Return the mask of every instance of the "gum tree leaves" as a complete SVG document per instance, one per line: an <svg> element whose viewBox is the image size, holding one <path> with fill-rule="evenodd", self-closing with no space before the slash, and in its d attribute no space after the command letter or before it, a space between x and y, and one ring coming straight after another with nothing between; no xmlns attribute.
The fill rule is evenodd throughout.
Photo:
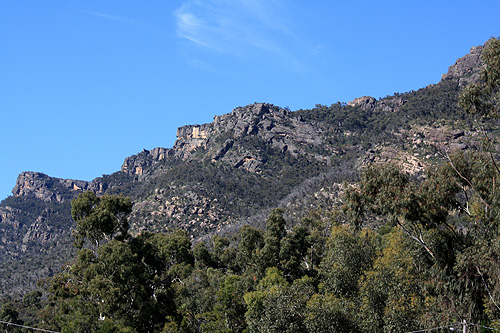
<svg viewBox="0 0 500 333"><path fill-rule="evenodd" d="M115 238L122 240L126 238L129 225L127 221L128 215L131 213L133 204L129 198L121 196L117 196L105 195L99 198L94 192L86 191L72 201L72 205L71 214L77 225L74 232L76 243L79 248L83 246L85 239L98 246L102 240L110 241L110 239Z"/></svg>

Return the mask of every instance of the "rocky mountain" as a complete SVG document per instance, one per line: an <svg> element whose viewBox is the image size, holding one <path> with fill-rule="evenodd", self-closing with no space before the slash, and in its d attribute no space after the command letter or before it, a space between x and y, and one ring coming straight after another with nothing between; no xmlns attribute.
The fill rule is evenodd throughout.
<svg viewBox="0 0 500 333"><path fill-rule="evenodd" d="M458 79L459 86L463 86L471 82L479 80L479 73L482 66L481 54L483 49L482 45L471 48L470 53L459 59L450 67L447 73L442 75L442 80Z"/></svg>
<svg viewBox="0 0 500 333"><path fill-rule="evenodd" d="M178 129L176 142L172 148L157 147L126 158L119 172L94 179L92 182L54 178L38 172L23 172L19 176L11 195L0 204L0 273L2 277L0 292L4 295L23 294L35 285L36 280L58 270L72 254L70 203L78 194L89 190L98 193L123 194L131 197L135 203L131 218L132 232L137 233L146 230L158 232L178 228L188 229L193 238L207 237L214 233L229 233L241 224L262 225L269 209L279 206L284 208L289 223L294 224L313 210L332 210L339 206L343 182L355 180L359 168L369 163L393 161L411 173L420 176L426 166L438 162L446 151L476 146L477 131L471 122L456 106L459 90L467 83L478 79L482 46L477 46L451 66L439 83L414 91L399 93L380 99L364 96L347 103L337 103L330 106L318 105L314 109L292 111L268 103L258 103L236 108L230 113L214 117L213 123L184 126Z"/></svg>

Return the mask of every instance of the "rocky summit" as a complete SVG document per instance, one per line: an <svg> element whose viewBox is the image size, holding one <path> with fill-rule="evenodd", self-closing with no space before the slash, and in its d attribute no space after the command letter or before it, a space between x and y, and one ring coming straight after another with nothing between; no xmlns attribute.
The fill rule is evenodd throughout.
<svg viewBox="0 0 500 333"><path fill-rule="evenodd" d="M177 139L173 147L145 150L125 159L120 171L97 178L90 182L56 178L37 172L23 172L19 176L11 195L0 204L0 272L3 282L0 288L1 294L23 294L35 285L37 279L57 272L73 253L71 231L74 225L70 215L71 201L84 191L92 191L98 194L121 194L131 197L134 203L131 219L131 231L136 234L145 231L161 232L179 228L185 229L196 239L219 233L230 233L239 226L250 223L258 227L265 223L265 217L271 208L282 207L291 226L314 210L335 210L341 203L342 183L356 180L358 170L367 164L392 161L417 177L422 176L425 167L439 162L448 151L468 149L477 145L477 128L456 106L461 86L479 79L483 46L477 46L451 66L440 82L414 91L399 93L378 100L369 96L359 97L347 103L336 103L329 106L319 104L314 109L293 111L267 103L258 103L236 108L229 113L218 116L209 124L183 126L177 130Z"/></svg>

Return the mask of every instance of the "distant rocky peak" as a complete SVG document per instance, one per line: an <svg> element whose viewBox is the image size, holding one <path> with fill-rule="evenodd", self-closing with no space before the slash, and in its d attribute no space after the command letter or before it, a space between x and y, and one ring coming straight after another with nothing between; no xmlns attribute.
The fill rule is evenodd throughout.
<svg viewBox="0 0 500 333"><path fill-rule="evenodd" d="M243 115L244 114L250 114L260 116L271 113L276 114L285 115L288 111L272 104L266 103L255 103L243 107L239 107L235 108L231 114Z"/></svg>
<svg viewBox="0 0 500 333"><path fill-rule="evenodd" d="M123 164L120 171L130 176L142 176L148 168L149 168L155 163L166 159L174 153L171 149L160 147L158 147L151 150L142 149L144 150L137 155L133 155L125 159Z"/></svg>
<svg viewBox="0 0 500 333"><path fill-rule="evenodd" d="M13 195L17 197L22 196L26 196L31 194L44 201L52 201L54 200L60 202L64 200L63 196L60 192L58 186L59 185L64 188L71 191L85 190L89 187L89 183L84 181L72 180L66 180L49 177L48 175L38 172L29 172L22 172L18 177L15 186L12 191Z"/></svg>
<svg viewBox="0 0 500 333"><path fill-rule="evenodd" d="M374 97L368 96L363 96L354 99L346 104L349 106L355 107L359 107L367 112L368 110L372 111L395 112L399 110L399 108L405 104L406 100L400 97L388 97L377 101Z"/></svg>
<svg viewBox="0 0 500 333"><path fill-rule="evenodd" d="M449 68L448 72L441 77L442 81L446 80L455 79L459 79L459 85L462 86L467 84L478 80L480 75L480 71L483 64L481 58L481 54L483 50L483 46L479 45L470 49L470 53L456 60L456 62L451 66Z"/></svg>
<svg viewBox="0 0 500 333"><path fill-rule="evenodd" d="M353 100L348 102L347 105L350 106L360 106L363 110L369 109L375 107L375 105L377 101L374 97L368 96L364 96L356 98Z"/></svg>
<svg viewBox="0 0 500 333"><path fill-rule="evenodd" d="M192 148L198 147L218 133L226 132L234 130L239 134L238 130L243 128L248 129L249 126L267 118L272 119L282 118L288 116L291 112L272 104L264 103L255 103L242 107L238 107L232 110L232 112L219 116L214 116L214 120L212 123L199 125L188 125L178 128L177 133L177 140L174 146L174 150L184 149L186 141L189 141L189 146Z"/></svg>
<svg viewBox="0 0 500 333"><path fill-rule="evenodd" d="M225 124L229 123L234 124L237 122L241 124L244 123L248 124L254 122L267 118L282 118L289 115L291 112L289 111L269 103L256 103L245 106L233 109L231 113L225 114L221 116L215 116L212 124L216 127L221 125L225 130Z"/></svg>
<svg viewBox="0 0 500 333"><path fill-rule="evenodd" d="M156 165L163 159L175 159L186 160L197 159L209 161L223 161L237 168L242 168L251 172L259 171L265 160L255 151L249 151L248 147L243 147L243 143L248 137L257 138L283 152L287 151L293 155L304 154L306 149L319 146L322 141L316 128L311 124L303 122L300 118L292 117L292 111L267 103L255 103L242 107L237 107L229 113L214 117L214 122L206 124L181 126L177 131L177 139L172 149L156 148L151 151L146 150L136 155L127 158L122 165L121 171L138 179L144 179L155 172Z"/></svg>
<svg viewBox="0 0 500 333"><path fill-rule="evenodd" d="M12 191L12 194L16 197L33 195L37 198L47 202L53 201L60 202L73 199L77 195L83 191L90 190L101 195L106 190L106 186L102 183L96 180L90 182L79 180L54 178L40 172L25 171L18 176L15 186Z"/></svg>

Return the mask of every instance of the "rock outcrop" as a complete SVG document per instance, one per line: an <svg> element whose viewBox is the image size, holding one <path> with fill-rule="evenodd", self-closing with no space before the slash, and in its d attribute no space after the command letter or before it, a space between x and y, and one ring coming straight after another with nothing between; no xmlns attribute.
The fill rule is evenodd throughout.
<svg viewBox="0 0 500 333"><path fill-rule="evenodd" d="M96 180L89 182L80 180L64 179L51 177L43 173L27 171L20 174L17 179L16 184L12 191L13 195L17 197L32 195L37 198L43 201L48 202L54 201L59 202L72 199L79 193L87 190L91 190L101 195L107 189L106 185Z"/></svg>
<svg viewBox="0 0 500 333"><path fill-rule="evenodd" d="M127 158L122 165L121 171L131 176L141 179L151 174L159 162L170 159L174 159L186 161L197 157L196 153L202 151L203 159L209 159L213 162L218 161L223 161L237 168L242 168L250 172L258 172L266 161L257 151L243 146L243 142L249 138L257 138L283 152L288 152L293 155L304 154L312 147L318 147L322 145L321 130L313 125L291 116L292 112L267 103L256 103L243 107L235 108L231 113L220 116L215 116L212 123L200 125L191 125L180 127L177 131L177 139L172 149L162 148L156 148L150 151L144 150L138 154Z"/></svg>
<svg viewBox="0 0 500 333"><path fill-rule="evenodd" d="M348 102L347 105L350 106L354 106L352 107L358 106L365 110L372 109L376 106L377 102L377 101L374 97L368 96L364 96L356 98L353 100Z"/></svg>
<svg viewBox="0 0 500 333"><path fill-rule="evenodd" d="M374 97L368 96L362 96L351 101L346 104L349 106L355 107L359 107L366 111L396 112L402 106L406 103L406 100L400 97L391 97L387 98L377 101Z"/></svg>
<svg viewBox="0 0 500 333"><path fill-rule="evenodd" d="M34 195L35 197L44 201L52 201L63 202L63 197L60 191L64 189L71 191L86 190L89 186L89 182L74 180L62 179L49 177L48 175L38 172L23 172L18 177L15 186L12 191L13 195L17 197L22 196Z"/></svg>
<svg viewBox="0 0 500 333"><path fill-rule="evenodd" d="M482 45L474 47L470 48L470 53L456 60L455 64L449 67L448 73L442 75L441 80L459 79L459 86L464 86L471 82L474 82L478 80L480 76L480 71L483 64L481 59L481 55L483 48Z"/></svg>
<svg viewBox="0 0 500 333"><path fill-rule="evenodd" d="M141 153L126 158L123 164L122 163L121 171L128 175L133 176L140 177L149 169L150 169L157 163L168 158L169 156L173 156L173 150L159 147L152 150L148 150L144 149Z"/></svg>

